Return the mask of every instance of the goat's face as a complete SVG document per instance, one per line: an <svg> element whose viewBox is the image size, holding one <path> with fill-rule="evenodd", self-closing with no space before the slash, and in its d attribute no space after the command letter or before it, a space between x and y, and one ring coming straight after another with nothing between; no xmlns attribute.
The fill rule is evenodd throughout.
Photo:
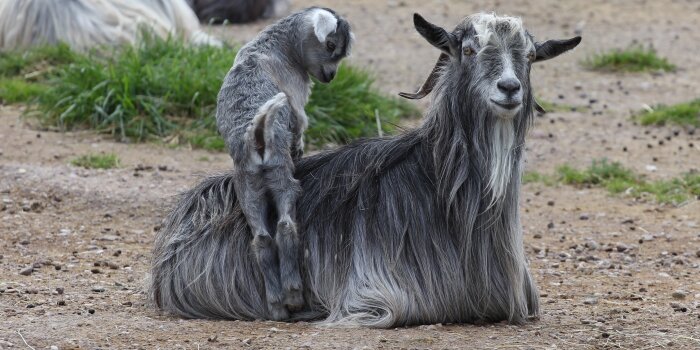
<svg viewBox="0 0 700 350"><path fill-rule="evenodd" d="M491 109L494 115L503 118L513 118L522 107L525 94L529 92L529 77L530 65L535 56L535 46L523 29L520 19L509 17L497 17L493 15L479 14L468 17L455 31L460 49L458 53L463 76L468 76L472 89L480 100Z"/></svg>
<svg viewBox="0 0 700 350"><path fill-rule="evenodd" d="M308 73L323 83L328 83L333 80L336 74L340 61L349 55L350 50L353 39L353 35L347 21L337 15L329 9L315 8L308 10L307 19L310 24L310 30L302 48L303 61Z"/></svg>
<svg viewBox="0 0 700 350"><path fill-rule="evenodd" d="M567 40L536 43L528 32L523 28L521 20L517 18L490 14L475 14L464 19L452 33L428 22L419 15L414 14L414 24L418 32L433 45L443 51L439 61L431 75L417 94L400 94L407 98L422 98L430 92L442 74L452 80L468 87L465 91L471 96L463 96L491 109L493 115L500 118L510 119L516 116L524 107L527 98L531 96L529 77L531 64L535 62L552 58L575 47L582 38L577 37Z"/></svg>

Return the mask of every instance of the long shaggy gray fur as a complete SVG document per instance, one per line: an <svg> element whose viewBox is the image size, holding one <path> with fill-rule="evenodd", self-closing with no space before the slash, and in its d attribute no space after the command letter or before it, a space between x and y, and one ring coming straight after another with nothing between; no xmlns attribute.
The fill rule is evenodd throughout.
<svg viewBox="0 0 700 350"><path fill-rule="evenodd" d="M234 164L234 183L238 202L252 231L254 255L263 274L270 318L277 320L289 318L288 310L295 311L303 306L302 283L299 265L301 255L296 223L296 204L300 190L299 182L294 178L294 161L301 157L303 150L303 133L308 123L304 108L310 94L311 74L326 84L333 79L339 63L349 52L352 34L348 23L329 9L309 8L283 19L267 28L239 51L232 68L225 78L218 99L216 116L218 128L227 145Z"/></svg>
<svg viewBox="0 0 700 350"><path fill-rule="evenodd" d="M507 321L518 324L539 313L538 293L527 267L518 208L523 147L534 104L529 82L529 67L535 55L530 52L539 47L521 27L512 25L509 18L498 17L476 29L475 17L466 18L451 34L417 16L414 21L419 32L445 55L424 87L434 92L434 99L420 128L395 137L364 140L300 160L295 168L302 190L297 206L299 230L304 251L302 267L306 306L291 317L297 320L319 320L326 324L386 327L443 322ZM165 311L192 318L267 319L265 289L259 269L252 258L251 233L242 213L234 190L235 172L209 177L182 196L156 238L150 289L155 304ZM522 88L522 106L507 119L500 107L492 106L483 87L497 82L505 64L496 64L504 49L511 53ZM494 157L508 156L510 167L494 166ZM505 177L493 199L492 177ZM513 140L507 148L498 142L509 131ZM495 42L470 40L490 32ZM481 57L461 47L474 44ZM512 123L512 128L496 131L504 123ZM512 46L497 47L499 39ZM491 174L494 168L507 174Z"/></svg>
<svg viewBox="0 0 700 350"><path fill-rule="evenodd" d="M178 35L191 44L222 46L221 42L201 30L198 19L193 11L184 0L1 0L0 5L0 50L12 50L23 49L33 46L52 44L63 42L77 50L85 50L99 46L108 46L137 43L143 29L149 30L154 34L164 38L171 35Z"/></svg>

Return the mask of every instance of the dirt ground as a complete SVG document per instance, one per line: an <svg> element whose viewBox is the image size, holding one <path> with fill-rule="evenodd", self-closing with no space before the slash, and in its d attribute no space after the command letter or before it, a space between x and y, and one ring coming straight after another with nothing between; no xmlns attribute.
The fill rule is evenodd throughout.
<svg viewBox="0 0 700 350"><path fill-rule="evenodd" d="M386 330L320 328L311 324L185 320L157 313L147 302L143 291L154 233L175 194L193 185L202 175L231 167L228 155L149 144L120 144L90 132L60 134L35 130L20 118L21 108L2 106L0 114L0 349L37 348L193 349L218 348L267 349L287 348L392 349L463 348L486 349L700 349L700 202L694 199L676 208L609 194L601 190L537 184L524 185L522 207L526 249L542 298L542 318L526 325L434 325ZM602 156L619 161L652 179L667 178L700 168L700 129L641 127L630 121L630 112L660 103L674 103L700 97L700 61L700 4L694 0L659 1L627 0L562 1L550 0L488 1L404 0L383 2L367 0L317 2L347 15L358 37L351 61L378 73L377 86L389 93L414 89L429 72L438 54L412 30L411 12L419 12L432 21L452 28L461 17L482 10L522 16L528 29L540 39L571 36L580 31L585 39L576 51L536 67L532 76L537 95L545 100L583 107L577 112L555 112L538 119L528 139L527 169L547 173L565 162L581 167ZM680 68L673 74L604 74L584 70L578 62L599 50L626 46L634 42L652 45ZM76 155L101 151L118 153L122 167L114 170L86 170L67 165ZM241 41L251 38L265 23L212 29L230 40ZM295 8L310 5L307 1L295 1Z"/></svg>

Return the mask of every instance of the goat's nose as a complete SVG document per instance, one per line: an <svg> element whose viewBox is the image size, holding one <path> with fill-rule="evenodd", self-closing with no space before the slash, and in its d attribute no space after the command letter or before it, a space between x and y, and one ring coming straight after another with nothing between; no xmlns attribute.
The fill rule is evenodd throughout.
<svg viewBox="0 0 700 350"><path fill-rule="evenodd" d="M497 82L497 86L500 91L508 95L511 95L516 93L520 90L521 86L518 80L513 78L509 78L505 79L502 79Z"/></svg>

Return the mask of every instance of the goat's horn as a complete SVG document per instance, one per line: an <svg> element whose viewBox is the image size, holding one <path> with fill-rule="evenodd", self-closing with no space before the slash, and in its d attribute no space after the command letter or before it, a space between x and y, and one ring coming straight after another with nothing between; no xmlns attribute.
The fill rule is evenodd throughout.
<svg viewBox="0 0 700 350"><path fill-rule="evenodd" d="M545 109L535 100L534 101L534 107L536 111L542 114L546 114L547 113Z"/></svg>
<svg viewBox="0 0 700 350"><path fill-rule="evenodd" d="M403 92L399 93L399 96L409 99L421 99L428 95L433 89L439 77L441 69L446 65L449 60L449 56L443 52L439 58L435 66L431 72L429 76L419 90L415 93L405 93Z"/></svg>

